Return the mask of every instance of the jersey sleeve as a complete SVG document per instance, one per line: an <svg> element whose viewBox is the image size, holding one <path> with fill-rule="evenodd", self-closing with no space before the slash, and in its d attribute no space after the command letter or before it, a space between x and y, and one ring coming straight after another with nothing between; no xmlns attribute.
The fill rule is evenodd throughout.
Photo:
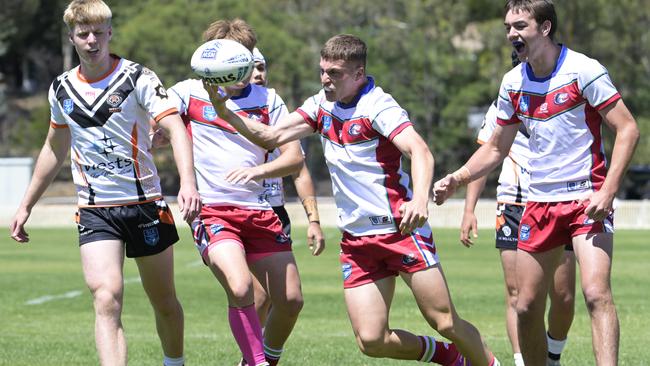
<svg viewBox="0 0 650 366"><path fill-rule="evenodd" d="M48 99L50 106L50 126L53 128L67 128L68 124L65 117L60 104L56 96L56 92L54 89L54 82L50 87L48 93Z"/></svg>
<svg viewBox="0 0 650 366"><path fill-rule="evenodd" d="M268 103L269 107L269 125L272 126L276 125L278 122L288 115L288 110L283 100L273 89L269 89L269 99Z"/></svg>
<svg viewBox="0 0 650 366"><path fill-rule="evenodd" d="M296 112L299 113L312 128L314 131L318 131L318 113L321 99L324 98L324 93L322 90L319 93L309 98L304 102L302 106L297 109Z"/></svg>
<svg viewBox="0 0 650 366"><path fill-rule="evenodd" d="M171 105L176 108L181 115L187 114L189 104L190 92L190 80L186 80L177 83L168 89L168 95Z"/></svg>
<svg viewBox="0 0 650 366"><path fill-rule="evenodd" d="M151 70L145 67L144 66L142 71L136 82L136 90L139 101L141 105L149 114L152 119L157 122L164 117L178 112L177 108L172 105L166 90L155 73Z"/></svg>
<svg viewBox="0 0 650 366"><path fill-rule="evenodd" d="M374 116L369 116L371 120L372 126L375 130L385 137L391 140L398 134L407 127L412 126L412 124L407 113L390 95L386 94L383 98L376 102L374 110L376 112Z"/></svg>
<svg viewBox="0 0 650 366"><path fill-rule="evenodd" d="M513 124L520 123L520 121L516 115L514 105L511 97L509 91L507 79L510 72L505 75L500 87L496 107L497 111L496 116L496 123L500 125L508 125Z"/></svg>
<svg viewBox="0 0 650 366"><path fill-rule="evenodd" d="M484 117L483 122L479 131L477 138L478 143L482 144L488 141L492 134L497 124L497 101L494 101L490 106Z"/></svg>
<svg viewBox="0 0 650 366"><path fill-rule="evenodd" d="M578 85L584 98L587 100L590 105L598 110L602 109L621 98L617 90L613 84L605 67L597 61L592 59L588 59L578 76Z"/></svg>

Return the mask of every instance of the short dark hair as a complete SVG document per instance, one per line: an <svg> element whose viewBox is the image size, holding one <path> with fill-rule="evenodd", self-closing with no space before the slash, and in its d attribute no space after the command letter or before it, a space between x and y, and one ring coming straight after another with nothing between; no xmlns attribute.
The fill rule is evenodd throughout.
<svg viewBox="0 0 650 366"><path fill-rule="evenodd" d="M505 12L512 11L525 11L531 14L531 15L539 25L543 24L547 19L551 24L551 28L549 32L549 38L553 39L556 29L557 21L557 17L553 2L552 0L507 0L505 7Z"/></svg>
<svg viewBox="0 0 650 366"><path fill-rule="evenodd" d="M347 61L357 61L365 68L366 64L367 46L359 37L348 34L339 34L328 39L320 51L321 58L325 60L332 61L340 60Z"/></svg>

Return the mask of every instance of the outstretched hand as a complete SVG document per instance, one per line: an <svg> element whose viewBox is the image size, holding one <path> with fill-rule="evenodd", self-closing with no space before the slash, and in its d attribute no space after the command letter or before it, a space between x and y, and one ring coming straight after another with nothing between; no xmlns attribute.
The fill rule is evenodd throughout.
<svg viewBox="0 0 650 366"><path fill-rule="evenodd" d="M223 88L218 85L211 82L205 79L202 79L203 87L207 91L210 98L211 103L217 110L220 108L225 108L225 102L230 98L230 94Z"/></svg>
<svg viewBox="0 0 650 366"><path fill-rule="evenodd" d="M447 176L442 179L435 182L433 189L434 202L438 205L442 205L447 199L453 195L457 188L459 184L453 176L452 174L448 174Z"/></svg>

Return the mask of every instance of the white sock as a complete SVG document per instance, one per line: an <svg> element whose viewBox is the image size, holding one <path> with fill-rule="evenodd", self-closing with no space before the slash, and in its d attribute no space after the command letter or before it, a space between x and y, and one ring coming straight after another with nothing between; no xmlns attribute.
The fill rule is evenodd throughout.
<svg viewBox="0 0 650 366"><path fill-rule="evenodd" d="M568 339L560 340L556 340L551 338L547 333L548 352L556 355L560 355L562 352L566 344L567 340Z"/></svg>
<svg viewBox="0 0 650 366"><path fill-rule="evenodd" d="M182 356L178 358L172 358L165 356L164 355L163 361L163 365L166 366L183 366L184 364L184 357Z"/></svg>
<svg viewBox="0 0 650 366"><path fill-rule="evenodd" d="M514 362L515 366L525 366L523 359L523 357L521 353L515 353L513 354Z"/></svg>

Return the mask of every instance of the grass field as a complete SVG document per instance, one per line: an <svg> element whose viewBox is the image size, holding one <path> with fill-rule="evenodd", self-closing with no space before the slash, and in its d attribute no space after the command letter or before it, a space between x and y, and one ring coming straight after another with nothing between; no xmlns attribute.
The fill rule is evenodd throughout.
<svg viewBox="0 0 650 366"><path fill-rule="evenodd" d="M91 298L83 283L74 228L31 230L31 244L19 245L3 234L0 241L0 365L96 365L93 332L93 316ZM338 230L327 230L328 248L320 258L309 255L304 243L304 227L294 230L295 253L302 276L305 305L295 329L285 348L282 365L404 365L412 363L367 358L357 350L342 300L341 276L338 261ZM503 287L500 267L490 231L481 231L478 245L468 250L457 243L457 230L435 230L436 240L455 304L461 315L475 324L503 365L512 365L512 359L504 325ZM175 246L176 281L180 299L184 307L186 319L186 357L189 365L234 365L240 355L228 329L225 297L217 282L201 263L191 243L189 231L182 231L182 241ZM620 365L650 365L650 349L646 343L650 334L650 296L648 231L619 231L617 235L613 274L613 284L621 327ZM123 318L129 349L130 365L161 365L161 353L149 304L137 279L137 271L133 260L125 263L125 302ZM576 303L576 315L563 358L564 365L594 365L589 322L580 294ZM391 325L421 334L435 334L422 319L405 285L399 283L391 314Z"/></svg>

